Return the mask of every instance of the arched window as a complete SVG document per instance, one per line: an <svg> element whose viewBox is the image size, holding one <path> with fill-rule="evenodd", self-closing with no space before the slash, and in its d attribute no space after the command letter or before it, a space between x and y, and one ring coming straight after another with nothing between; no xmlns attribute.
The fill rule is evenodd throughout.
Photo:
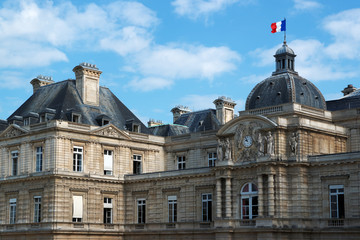
<svg viewBox="0 0 360 240"><path fill-rule="evenodd" d="M257 217L258 215L258 189L256 185L252 183L247 183L242 187L241 192L241 219L252 219Z"/></svg>

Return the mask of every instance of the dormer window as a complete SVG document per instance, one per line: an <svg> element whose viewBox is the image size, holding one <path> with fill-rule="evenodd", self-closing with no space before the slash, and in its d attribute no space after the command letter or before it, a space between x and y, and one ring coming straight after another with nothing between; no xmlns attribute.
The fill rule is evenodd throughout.
<svg viewBox="0 0 360 240"><path fill-rule="evenodd" d="M111 118L104 114L99 115L96 119L96 120L99 125L100 126L104 126L110 124Z"/></svg>
<svg viewBox="0 0 360 240"><path fill-rule="evenodd" d="M46 122L46 114L44 113L42 114L41 114L39 119L40 123L42 122Z"/></svg>
<svg viewBox="0 0 360 240"><path fill-rule="evenodd" d="M24 121L24 126L29 126L30 124L30 118L25 118Z"/></svg>
<svg viewBox="0 0 360 240"><path fill-rule="evenodd" d="M125 128L129 131L140 133L141 131L141 127L140 123L136 122L134 122L134 119L130 119L126 121L126 123Z"/></svg>
<svg viewBox="0 0 360 240"><path fill-rule="evenodd" d="M133 124L133 128L132 131L135 132L139 133L140 131L140 125L138 124Z"/></svg>
<svg viewBox="0 0 360 240"><path fill-rule="evenodd" d="M71 122L80 123L81 121L80 122L81 118L81 115L80 114L72 113L71 118Z"/></svg>

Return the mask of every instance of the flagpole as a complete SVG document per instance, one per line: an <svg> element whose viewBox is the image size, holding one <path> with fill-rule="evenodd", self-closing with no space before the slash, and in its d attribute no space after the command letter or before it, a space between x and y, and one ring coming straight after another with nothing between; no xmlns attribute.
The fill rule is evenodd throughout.
<svg viewBox="0 0 360 240"><path fill-rule="evenodd" d="M285 25L284 38L284 43L286 46L286 19L284 16Z"/></svg>

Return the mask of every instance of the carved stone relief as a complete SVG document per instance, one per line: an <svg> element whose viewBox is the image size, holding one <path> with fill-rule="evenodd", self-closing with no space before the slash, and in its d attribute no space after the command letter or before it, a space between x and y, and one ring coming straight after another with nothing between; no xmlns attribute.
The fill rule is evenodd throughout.
<svg viewBox="0 0 360 240"><path fill-rule="evenodd" d="M26 133L16 128L13 127L6 132L5 133L3 136L3 137L8 138L15 137L23 134Z"/></svg>
<svg viewBox="0 0 360 240"><path fill-rule="evenodd" d="M298 132L294 132L292 133L291 134L289 138L290 151L290 155L292 156L296 156L298 153L299 136L299 133Z"/></svg>
<svg viewBox="0 0 360 240"><path fill-rule="evenodd" d="M256 161L258 157L269 156L274 154L275 150L274 139L273 135L271 131L265 132L261 129L265 126L257 122L251 122L246 124L241 124L236 128L235 133L234 139L236 148L235 153L236 151L236 161Z"/></svg>
<svg viewBox="0 0 360 240"><path fill-rule="evenodd" d="M225 138L227 139L218 139L217 154L217 159L220 161L232 161L232 150L231 143L229 138Z"/></svg>

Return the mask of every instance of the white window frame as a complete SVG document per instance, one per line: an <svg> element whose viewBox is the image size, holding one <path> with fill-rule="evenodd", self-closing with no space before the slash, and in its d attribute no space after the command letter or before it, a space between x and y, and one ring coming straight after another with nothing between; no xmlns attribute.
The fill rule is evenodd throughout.
<svg viewBox="0 0 360 240"><path fill-rule="evenodd" d="M340 218L340 214L339 205L340 207L339 200L339 196L342 195L343 207L344 216L342 217L345 217L345 202L344 185L330 185L329 188L329 200L330 218ZM333 203L332 199L333 197L335 201Z"/></svg>
<svg viewBox="0 0 360 240"><path fill-rule="evenodd" d="M19 151L17 150L13 151L11 151L11 175L13 176L17 176L18 174L19 158Z"/></svg>
<svg viewBox="0 0 360 240"><path fill-rule="evenodd" d="M28 117L29 118L24 118L24 124L22 125L26 126L29 126L30 124L30 118Z"/></svg>
<svg viewBox="0 0 360 240"><path fill-rule="evenodd" d="M253 219L257 217L258 217L258 191L257 186L253 183L245 183L241 190L241 196L240 200L241 204L240 205L241 219ZM244 201L248 201L248 205L244 205ZM248 191L244 190L247 185L248 187ZM255 201L257 201L257 204L254 204ZM247 215L246 213L246 209L248 213Z"/></svg>
<svg viewBox="0 0 360 240"><path fill-rule="evenodd" d="M168 196L168 221L171 223L177 222L177 196Z"/></svg>
<svg viewBox="0 0 360 240"><path fill-rule="evenodd" d="M113 175L113 158L114 152L111 150L106 150L105 148L104 153L104 175Z"/></svg>
<svg viewBox="0 0 360 240"><path fill-rule="evenodd" d="M84 156L83 151L83 147L78 146L74 146L73 149L73 171L76 172L83 172L84 163L83 156Z"/></svg>
<svg viewBox="0 0 360 240"><path fill-rule="evenodd" d="M215 167L217 158L217 153L215 152L209 152L208 155L208 166L211 167Z"/></svg>
<svg viewBox="0 0 360 240"><path fill-rule="evenodd" d="M113 224L113 211L112 198L105 197L104 200L104 224Z"/></svg>
<svg viewBox="0 0 360 240"><path fill-rule="evenodd" d="M142 167L143 163L142 162L142 155L137 154L133 154L133 174L141 174L143 170Z"/></svg>
<svg viewBox="0 0 360 240"><path fill-rule="evenodd" d="M43 147L41 146L37 146L35 149L35 171L38 172L42 172L43 170Z"/></svg>
<svg viewBox="0 0 360 240"><path fill-rule="evenodd" d="M137 223L140 224L145 224L146 222L146 199L144 198L141 198L137 199Z"/></svg>
<svg viewBox="0 0 360 240"><path fill-rule="evenodd" d="M77 123L81 123L81 115L80 114L72 113L71 116L71 122Z"/></svg>
<svg viewBox="0 0 360 240"><path fill-rule="evenodd" d="M182 155L183 156L177 156L177 168L178 170L182 170L186 169L186 156Z"/></svg>
<svg viewBox="0 0 360 240"><path fill-rule="evenodd" d="M212 193L204 193L201 195L202 207L202 221L207 222L212 221L213 216L212 205Z"/></svg>
<svg viewBox="0 0 360 240"><path fill-rule="evenodd" d="M9 201L9 223L11 224L15 224L16 222L16 211L17 199L15 198L11 198Z"/></svg>
<svg viewBox="0 0 360 240"><path fill-rule="evenodd" d="M33 218L34 216L33 220L36 224L37 223L41 222L41 211L42 197L40 196L34 196L34 213Z"/></svg>
<svg viewBox="0 0 360 240"><path fill-rule="evenodd" d="M82 222L83 216L83 196L79 195L73 195L73 207L72 222Z"/></svg>

